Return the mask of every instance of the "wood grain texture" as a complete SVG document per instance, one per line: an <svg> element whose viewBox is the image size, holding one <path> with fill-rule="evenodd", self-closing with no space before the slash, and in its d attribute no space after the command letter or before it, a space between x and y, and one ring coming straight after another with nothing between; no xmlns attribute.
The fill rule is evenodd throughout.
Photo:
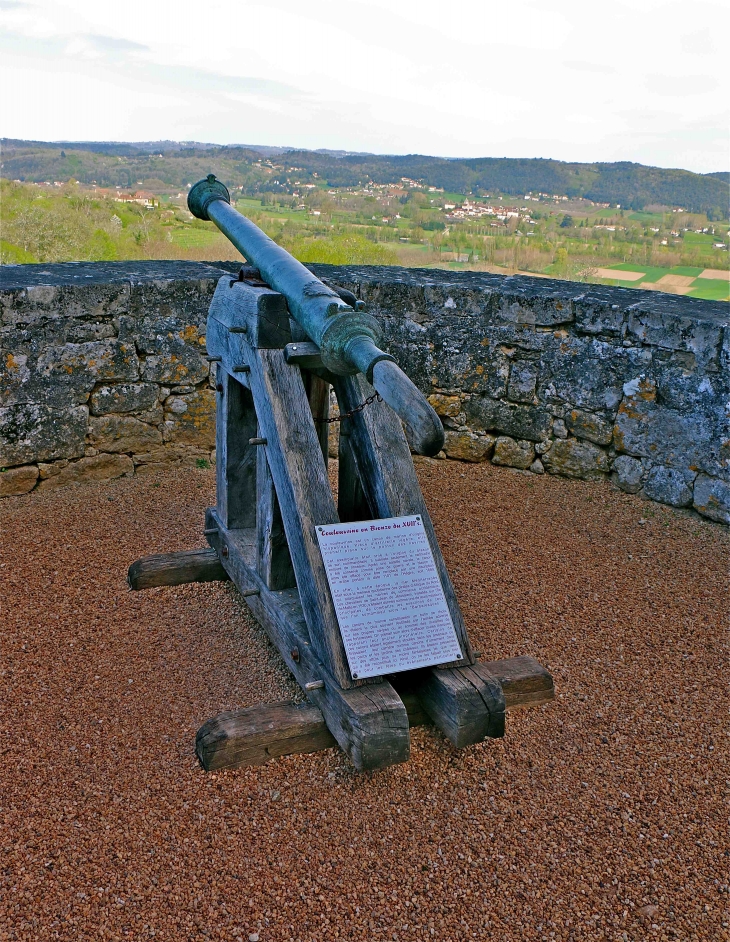
<svg viewBox="0 0 730 942"><path fill-rule="evenodd" d="M311 641L297 589L270 591L256 571L256 535L254 529L229 531L219 523L214 509L209 508L206 514L207 539L219 553L226 547L228 555L221 558L222 563L240 591L258 590L256 595L247 596L245 601L303 690L307 683L323 680L323 688L307 692L308 697L321 711L327 725L342 749L346 752L357 769L375 769L406 761L410 753L409 723L405 707L393 687L386 682L343 689L320 659ZM296 648L298 658L292 656Z"/></svg>
<svg viewBox="0 0 730 942"><path fill-rule="evenodd" d="M410 515L421 515L449 610L464 658L464 664L474 664L474 659L466 628L455 594L416 475L408 445L399 419L386 403L376 401L350 418L350 440L364 492L373 517L382 518ZM373 389L362 376L337 378L335 389L341 412L349 411L373 394ZM454 662L452 666L462 666L462 662Z"/></svg>
<svg viewBox="0 0 730 942"><path fill-rule="evenodd" d="M229 529L254 526L256 518L256 477L257 449L249 445L249 440L257 434L257 421L251 392L237 378L219 367L217 377L219 386L216 417L216 503L220 519Z"/></svg>
<svg viewBox="0 0 730 942"><path fill-rule="evenodd" d="M327 466L329 455L329 430L327 422L329 415L330 385L317 375L308 371L303 371L303 379L307 396L325 464Z"/></svg>
<svg viewBox="0 0 730 942"><path fill-rule="evenodd" d="M453 745L458 748L480 742L489 737L503 737L505 727L505 700L500 683L483 665L476 665L449 669L424 671L415 688L422 707Z"/></svg>
<svg viewBox="0 0 730 942"><path fill-rule="evenodd" d="M553 678L547 669L531 656L524 655L512 658L489 662L484 665L499 681L503 691L507 708L513 709L538 705L554 699L555 695Z"/></svg>
<svg viewBox="0 0 730 942"><path fill-rule="evenodd" d="M262 764L278 756L316 752L335 745L336 741L330 732L318 707L307 703L280 702L254 706L245 709L223 713L207 721L198 731L196 737L196 754L204 770L230 769Z"/></svg>
<svg viewBox="0 0 730 942"><path fill-rule="evenodd" d="M198 549L188 551L151 555L139 559L130 566L128 572L128 583L131 589L138 590L162 586L171 586L194 582L224 581L229 578L214 549Z"/></svg>
<svg viewBox="0 0 730 942"><path fill-rule="evenodd" d="M277 756L315 752L335 745L336 741L329 731L322 711L314 704L298 704L287 701L271 704L264 704L225 713L206 722L199 730L196 739L196 753L205 770L228 769L261 764ZM507 710L547 703L554 698L552 679L546 669L531 657L524 656L485 663L481 666L500 682L505 692ZM410 726L426 725L431 722L408 673L395 677L399 695L406 710Z"/></svg>
<svg viewBox="0 0 730 942"><path fill-rule="evenodd" d="M304 368L321 368L322 364L320 348L314 343L310 341L298 341L287 344L284 349L285 358L288 363L294 365L298 365Z"/></svg>
<svg viewBox="0 0 730 942"><path fill-rule="evenodd" d="M339 522L320 441L314 423L299 368L286 363L282 350L252 350L250 381L261 433L267 439L266 452L280 507L289 549L311 641L319 658L342 688L355 686L351 676L319 547L314 525Z"/></svg>
<svg viewBox="0 0 730 942"><path fill-rule="evenodd" d="M212 318L229 331L244 332L250 346L254 348L282 348L292 340L287 303L283 295L267 287L253 286L224 276L219 281L209 309L209 322ZM226 351L208 349L211 354L222 355L226 369L231 369L236 364L227 362Z"/></svg>
<svg viewBox="0 0 730 942"><path fill-rule="evenodd" d="M269 466L265 448L257 448L256 503L257 571L269 589L276 590L296 588L296 580L282 520L281 512Z"/></svg>
<svg viewBox="0 0 730 942"><path fill-rule="evenodd" d="M346 419L340 421L340 430L338 456L338 513L342 522L351 522L372 519L373 515L367 503L364 490L361 483L358 469L349 434L350 420Z"/></svg>

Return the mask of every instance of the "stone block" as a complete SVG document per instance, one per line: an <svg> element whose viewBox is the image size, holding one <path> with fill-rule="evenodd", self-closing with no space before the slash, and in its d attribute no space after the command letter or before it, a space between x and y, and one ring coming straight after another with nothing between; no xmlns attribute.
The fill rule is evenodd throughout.
<svg viewBox="0 0 730 942"><path fill-rule="evenodd" d="M32 402L17 404L0 409L0 465L5 467L63 458L79 457L83 455L88 422L88 408L84 406L74 406L66 408L55 408L42 403Z"/></svg>
<svg viewBox="0 0 730 942"><path fill-rule="evenodd" d="M22 495L33 489L39 477L39 469L34 465L18 467L0 470L0 498L10 496Z"/></svg>
<svg viewBox="0 0 730 942"><path fill-rule="evenodd" d="M508 398L515 402L530 403L534 400L537 382L537 366L534 362L527 360L516 360L511 364L507 394Z"/></svg>
<svg viewBox="0 0 730 942"><path fill-rule="evenodd" d="M718 360L722 338L722 328L720 324L707 319L647 309L644 305L638 306L629 312L628 333L646 344L665 349L691 352L696 358L698 363L709 365Z"/></svg>
<svg viewBox="0 0 730 942"><path fill-rule="evenodd" d="M566 299L546 296L534 297L526 297L526 293L521 295L510 291L503 294L499 308L499 316L504 320L515 324L550 327L569 323L575 320L571 302Z"/></svg>
<svg viewBox="0 0 730 942"><path fill-rule="evenodd" d="M488 435L479 436L470 431L446 431L445 435L444 452L448 457L453 459L474 462L484 461L489 457L494 447L495 440L494 436Z"/></svg>
<svg viewBox="0 0 730 942"><path fill-rule="evenodd" d="M619 337L622 332L625 315L624 310L617 304L611 304L592 296L589 288L586 294L576 298L573 303L575 314L575 329L580 332L593 335L600 334Z"/></svg>
<svg viewBox="0 0 730 942"><path fill-rule="evenodd" d="M115 413L143 412L156 406L158 401L158 387L150 383L121 383L111 386L103 386L95 390L90 397L90 406L92 414L99 415Z"/></svg>
<svg viewBox="0 0 730 942"><path fill-rule="evenodd" d="M545 469L542 461L537 457L534 462L530 465L529 470L534 473L539 474L545 474Z"/></svg>
<svg viewBox="0 0 730 942"><path fill-rule="evenodd" d="M691 505L693 500L692 485L696 477L696 472L675 469L662 466L654 466L648 472L643 491L644 495L650 499L676 507L683 507Z"/></svg>
<svg viewBox="0 0 730 942"><path fill-rule="evenodd" d="M496 432L519 439L526 439L537 442L544 440L548 437L553 419L547 411L539 407L503 402L486 397L473 397L466 402L464 407L469 425L478 430Z"/></svg>
<svg viewBox="0 0 730 942"><path fill-rule="evenodd" d="M603 418L592 413L574 409L566 415L565 421L569 430L575 437L588 440L601 445L607 445L611 442L613 434L613 425Z"/></svg>
<svg viewBox="0 0 730 942"><path fill-rule="evenodd" d="M710 519L723 523L730 524L730 483L705 475L699 474L694 485L693 506L698 512Z"/></svg>
<svg viewBox="0 0 730 942"><path fill-rule="evenodd" d="M428 397L428 401L439 416L446 417L457 417L461 410L461 400L459 396L454 396L439 394L433 394Z"/></svg>
<svg viewBox="0 0 730 942"><path fill-rule="evenodd" d="M563 440L556 440L549 452L544 455L542 460L548 473L588 480L603 479L609 470L609 461L606 452L594 444L574 438Z"/></svg>
<svg viewBox="0 0 730 942"><path fill-rule="evenodd" d="M199 353L182 346L177 351L166 354L148 356L144 361L141 368L141 378L147 382L177 384L183 383L196 384L201 382L207 377L209 370L208 364Z"/></svg>
<svg viewBox="0 0 730 942"><path fill-rule="evenodd" d="M97 417L91 417L89 424L89 441L92 446L103 452L120 453L127 453L144 452L152 446L162 442L162 435L158 429L130 416L112 414L107 416Z"/></svg>
<svg viewBox="0 0 730 942"><path fill-rule="evenodd" d="M582 410L600 413L607 411L614 412L623 398L623 386L626 381L648 370L651 365L651 350L626 349L611 343L595 339L570 337L552 347L542 357L541 374L545 376L545 386L540 389L540 394L548 401L567 403Z"/></svg>
<svg viewBox="0 0 730 942"><path fill-rule="evenodd" d="M727 422L722 405L712 410L697 408L687 412L668 408L659 403L647 392L644 396L631 394L622 401L617 414L613 440L617 451L679 469L689 468L718 476L728 476L728 459L722 444L729 437L722 431Z"/></svg>
<svg viewBox="0 0 730 942"><path fill-rule="evenodd" d="M535 459L535 452L533 443L529 441L520 441L505 436L501 436L496 439L492 460L494 464L512 467L525 470L530 467Z"/></svg>
<svg viewBox="0 0 730 942"><path fill-rule="evenodd" d="M135 380L139 374L139 360L133 343L127 343L113 339L76 344L68 343L62 346L51 346L39 357L37 368L40 375L59 383L77 386L88 391L98 382L113 380Z"/></svg>
<svg viewBox="0 0 730 942"><path fill-rule="evenodd" d="M614 460L612 468L612 481L622 490L628 493L637 493L641 488L644 471L641 461L626 455L620 455Z"/></svg>
<svg viewBox="0 0 730 942"><path fill-rule="evenodd" d="M74 483L80 483L112 479L134 472L134 466L131 458L126 455L116 454L100 454L92 457L85 457L70 463L57 473L40 482L39 489L51 489Z"/></svg>
<svg viewBox="0 0 730 942"><path fill-rule="evenodd" d="M210 450L206 448L170 443L158 445L143 453L135 454L133 459L137 473L150 473L150 469L158 470L162 468L185 467L197 467L200 461L212 462L212 456Z"/></svg>
<svg viewBox="0 0 730 942"><path fill-rule="evenodd" d="M164 441L212 448L215 442L216 394L208 388L203 388L188 396L171 397L166 400L165 406Z"/></svg>

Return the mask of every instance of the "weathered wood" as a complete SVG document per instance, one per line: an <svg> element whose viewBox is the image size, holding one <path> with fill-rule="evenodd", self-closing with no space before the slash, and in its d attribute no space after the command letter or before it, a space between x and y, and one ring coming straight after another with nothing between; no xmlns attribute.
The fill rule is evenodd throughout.
<svg viewBox="0 0 730 942"><path fill-rule="evenodd" d="M261 764L271 758L285 755L310 753L334 746L336 741L329 731L321 710L312 704L297 704L287 701L271 704L264 704L225 713L211 719L201 726L196 738L196 753L205 770L228 769ZM499 681L504 691L507 710L546 703L555 698L551 675L533 658L525 656L484 663L480 665ZM398 693L406 709L411 727L429 724L430 720L408 673L394 678Z"/></svg>
<svg viewBox="0 0 730 942"><path fill-rule="evenodd" d="M479 742L489 737L503 737L505 725L505 698L499 681L482 664L442 670L425 670L415 689L422 707L455 747L459 748Z"/></svg>
<svg viewBox="0 0 730 942"><path fill-rule="evenodd" d="M483 664L499 681L504 694L507 709L535 706L547 702L555 698L553 678L547 669L531 656L525 655L491 662Z"/></svg>
<svg viewBox="0 0 730 942"><path fill-rule="evenodd" d="M339 522L318 436L314 424L299 368L286 364L282 350L252 350L250 382L262 435L267 439L266 452L279 503L292 562L311 641L320 659L343 689L356 685L351 677L314 526Z"/></svg>
<svg viewBox="0 0 730 942"><path fill-rule="evenodd" d="M205 770L229 769L262 764L273 758L285 755L316 752L336 745L336 741L327 727L320 708L308 703L279 702L259 705L240 710L223 713L207 721L198 731L196 737L196 755Z"/></svg>
<svg viewBox="0 0 730 942"><path fill-rule="evenodd" d="M464 662L454 662L448 666L461 666L475 662L462 615L455 594L416 475L408 445L399 419L385 403L376 401L350 418L350 439L365 495L373 517L382 518L410 515L421 515L449 610L464 658ZM373 389L361 376L338 378L335 389L341 412L349 411L373 394Z"/></svg>
<svg viewBox="0 0 730 942"><path fill-rule="evenodd" d="M215 549L197 549L189 551L151 555L139 559L130 566L128 572L128 583L131 589L138 590L162 586L171 586L194 582L204 582L228 580L229 576L221 564Z"/></svg>
<svg viewBox="0 0 730 942"><path fill-rule="evenodd" d="M279 505L269 467L265 448L257 448L256 505L257 569L259 574L269 589L275 590L296 588L296 581L285 533Z"/></svg>
<svg viewBox="0 0 730 942"><path fill-rule="evenodd" d="M310 341L298 341L287 344L284 348L284 353L287 363L309 369L322 367L321 353L319 347L314 343Z"/></svg>
<svg viewBox="0 0 730 942"><path fill-rule="evenodd" d="M342 522L350 522L371 519L373 515L367 503L360 479L355 457L351 443L349 431L349 418L340 421L340 430L338 456L338 513Z"/></svg>
<svg viewBox="0 0 730 942"><path fill-rule="evenodd" d="M329 455L329 429L327 421L329 417L330 384L312 372L305 372L303 379L315 426L325 464L327 466Z"/></svg>
<svg viewBox="0 0 730 942"><path fill-rule="evenodd" d="M249 444L250 438L256 435L257 421L251 393L237 378L219 367L216 424L216 504L220 519L229 528L253 527L256 517L256 475L257 449Z"/></svg>
<svg viewBox="0 0 730 942"><path fill-rule="evenodd" d="M410 748L407 713L398 695L388 682L342 689L325 665L320 660L311 641L297 590L270 591L255 569L256 539L254 530L229 531L220 524L213 509L209 508L206 514L207 539L219 553L223 565L243 595L254 616L263 627L289 669L303 689L313 682L323 681L322 688L308 690L308 698L320 708L328 727L357 769L377 769L408 760ZM247 595L252 590L258 590L256 595Z"/></svg>
<svg viewBox="0 0 730 942"><path fill-rule="evenodd" d="M222 356L224 367L229 370L239 363L246 363L246 359L230 360L231 349L224 344L222 349L212 350L208 335L213 330L218 337L217 324L227 331L245 334L248 344L254 348L282 348L292 340L287 303L283 295L266 287L255 286L233 280L228 276L224 276L219 281L210 305L206 338L209 353Z"/></svg>

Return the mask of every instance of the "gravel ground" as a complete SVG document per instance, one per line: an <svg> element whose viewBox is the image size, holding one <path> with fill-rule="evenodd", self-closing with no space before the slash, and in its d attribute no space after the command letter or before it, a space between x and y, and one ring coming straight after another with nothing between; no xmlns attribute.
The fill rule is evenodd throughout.
<svg viewBox="0 0 730 942"><path fill-rule="evenodd" d="M411 763L378 773L358 775L338 750L283 759L239 772L204 774L192 754L196 727L217 711L294 696L296 689L230 585L214 584L129 593L124 580L128 563L143 554L202 546L202 511L213 499L213 473L191 470L5 499L2 503L2 766L0 770L0 940L255 940L543 940L728 940L727 677L729 534L717 525L613 491L609 486L533 476L491 466L425 461L418 469L476 648L488 659L530 653L553 671L559 698L548 706L509 715L507 738L455 752L433 729L413 730Z"/></svg>

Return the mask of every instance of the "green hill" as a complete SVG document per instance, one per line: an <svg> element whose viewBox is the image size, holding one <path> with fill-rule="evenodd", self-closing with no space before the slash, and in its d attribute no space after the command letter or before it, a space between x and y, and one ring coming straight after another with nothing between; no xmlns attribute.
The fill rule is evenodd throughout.
<svg viewBox="0 0 730 942"><path fill-rule="evenodd" d="M634 163L568 163L550 159L506 158L450 159L419 155L377 155L327 151L311 151L259 146L222 146L189 142L87 142L52 143L3 139L1 174L6 178L32 182L77 180L106 187L184 187L212 170L230 186L242 187L251 194L263 192L289 192L299 183L324 183L332 187L355 186L368 183L394 183L405 177L454 193L474 194L497 193L515 195L538 192L584 198L638 210L650 205L681 207L692 212L707 213L710 219L728 218L728 174L698 174L683 170L650 167Z"/></svg>

